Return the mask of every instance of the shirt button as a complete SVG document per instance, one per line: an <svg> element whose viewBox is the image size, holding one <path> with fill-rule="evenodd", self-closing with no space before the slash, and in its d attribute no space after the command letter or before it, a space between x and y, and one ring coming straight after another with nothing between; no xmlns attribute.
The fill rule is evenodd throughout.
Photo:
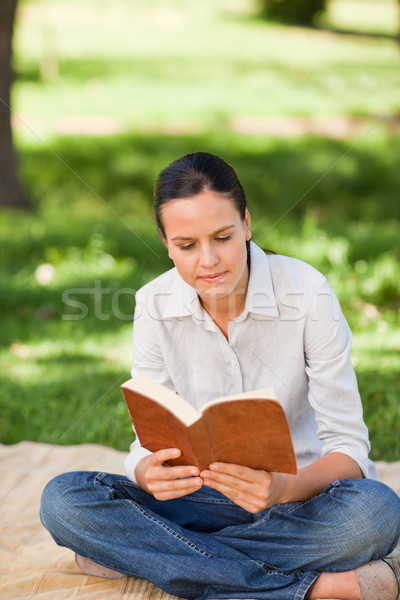
<svg viewBox="0 0 400 600"><path fill-rule="evenodd" d="M234 336L231 340L231 344L234 344L232 345L236 344L237 340Z"/></svg>
<svg viewBox="0 0 400 600"><path fill-rule="evenodd" d="M234 366L232 367L236 366L237 362L236 364L236 360L232 359L234 360L231 360L231 366Z"/></svg>

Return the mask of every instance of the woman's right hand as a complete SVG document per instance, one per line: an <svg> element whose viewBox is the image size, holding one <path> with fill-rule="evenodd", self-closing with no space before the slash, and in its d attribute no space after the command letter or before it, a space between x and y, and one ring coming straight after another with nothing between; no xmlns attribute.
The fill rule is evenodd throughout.
<svg viewBox="0 0 400 600"><path fill-rule="evenodd" d="M178 498L186 495L198 490L203 485L203 481L199 476L199 469L195 466L171 466L164 464L168 460L179 457L181 453L179 449L172 448L170 449L164 449L145 457L139 461L135 471L135 476L138 483L143 489L154 496L157 500L168 500Z"/></svg>

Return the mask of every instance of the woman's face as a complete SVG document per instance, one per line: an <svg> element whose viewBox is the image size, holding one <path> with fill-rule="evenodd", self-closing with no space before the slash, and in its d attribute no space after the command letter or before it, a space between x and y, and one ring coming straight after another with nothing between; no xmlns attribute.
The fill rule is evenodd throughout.
<svg viewBox="0 0 400 600"><path fill-rule="evenodd" d="M164 242L170 256L183 280L196 289L201 299L209 305L227 298L235 304L236 296L243 295L247 290L248 274L246 243L251 237L250 216L247 210L243 221L232 200L217 192L211 191L204 191L193 197L171 200L162 207L161 217L165 234Z"/></svg>

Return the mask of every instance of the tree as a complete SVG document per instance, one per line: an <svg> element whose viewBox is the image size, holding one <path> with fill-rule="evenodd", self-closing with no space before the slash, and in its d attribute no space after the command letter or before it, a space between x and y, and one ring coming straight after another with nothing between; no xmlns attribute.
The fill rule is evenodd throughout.
<svg viewBox="0 0 400 600"><path fill-rule="evenodd" d="M290 24L308 26L313 26L315 23L315 17L320 13L324 11L326 7L326 0L262 0L261 3L263 8L262 11L264 16L269 19L278 21L286 24Z"/></svg>
<svg viewBox="0 0 400 600"><path fill-rule="evenodd" d="M17 175L15 153L12 136L10 104L10 91L13 78L12 59L12 40L17 0L0 0L0 205L21 208L28 207L28 201Z"/></svg>
<svg viewBox="0 0 400 600"><path fill-rule="evenodd" d="M396 38L397 40L398 45L400 46L400 0L398 0L399 15L398 26L398 30Z"/></svg>

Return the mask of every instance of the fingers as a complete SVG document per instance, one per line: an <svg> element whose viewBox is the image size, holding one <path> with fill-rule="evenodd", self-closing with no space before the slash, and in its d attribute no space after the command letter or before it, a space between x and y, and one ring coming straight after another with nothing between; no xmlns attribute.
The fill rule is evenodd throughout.
<svg viewBox="0 0 400 600"><path fill-rule="evenodd" d="M180 456L180 450L176 449L163 449L148 457L145 473L146 487L154 496L157 500L166 500L180 497L198 490L203 484L203 480L199 476L199 469L194 466L170 466L163 464L168 460Z"/></svg>
<svg viewBox="0 0 400 600"><path fill-rule="evenodd" d="M201 472L201 477L206 474L212 478L223 481L228 481L238 480L244 483L256 485L265 483L271 480L271 476L268 472L254 469L239 465L227 463L212 463L208 470Z"/></svg>
<svg viewBox="0 0 400 600"><path fill-rule="evenodd" d="M160 465L167 461L180 456L181 452L178 448L170 448L168 449L163 449L156 452L151 455L148 460L149 464L155 465L159 464Z"/></svg>
<svg viewBox="0 0 400 600"><path fill-rule="evenodd" d="M222 493L234 502L249 512L255 513L266 508L269 504L269 493L271 482L271 475L267 472L259 470L250 469L242 466L223 463L213 463L208 469L200 473L205 485L213 488Z"/></svg>
<svg viewBox="0 0 400 600"><path fill-rule="evenodd" d="M155 473L162 479L169 480L187 477L194 477L199 476L199 470L197 467L189 465L171 466L165 464L168 460L179 457L181 453L181 451L177 449L163 449L151 455L148 460L147 468Z"/></svg>
<svg viewBox="0 0 400 600"><path fill-rule="evenodd" d="M212 463L209 467L209 471L217 477L222 476L232 477L236 479L240 479L242 481L255 484L264 482L266 478L267 472L249 468L242 465L236 465L228 463Z"/></svg>
<svg viewBox="0 0 400 600"><path fill-rule="evenodd" d="M148 485L149 490L156 499L164 501L164 500L175 499L194 492L201 488L203 481L201 478L192 478L188 479L177 479L165 482L163 481L159 481L149 482Z"/></svg>

